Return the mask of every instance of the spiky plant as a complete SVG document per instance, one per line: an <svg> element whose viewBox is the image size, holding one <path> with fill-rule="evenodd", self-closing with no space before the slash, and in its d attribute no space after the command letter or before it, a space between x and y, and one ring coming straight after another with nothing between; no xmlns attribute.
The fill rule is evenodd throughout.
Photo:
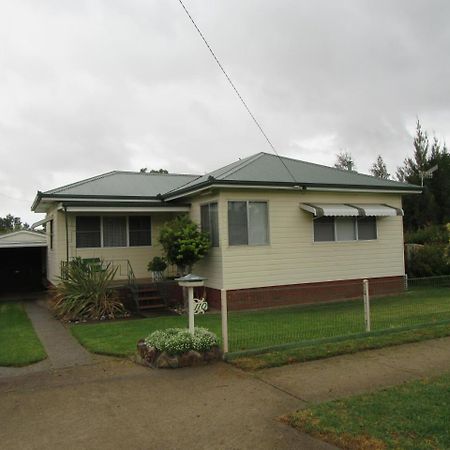
<svg viewBox="0 0 450 450"><path fill-rule="evenodd" d="M125 312L125 308L119 299L116 291L111 288L111 282L114 278L118 268L113 268L109 263L105 266L88 264L80 258L76 258L69 263L63 278L60 278L60 282L56 288L56 294L52 306L55 313L58 317L64 320L77 320L90 319L97 320L106 318L110 319L123 316Z"/></svg>

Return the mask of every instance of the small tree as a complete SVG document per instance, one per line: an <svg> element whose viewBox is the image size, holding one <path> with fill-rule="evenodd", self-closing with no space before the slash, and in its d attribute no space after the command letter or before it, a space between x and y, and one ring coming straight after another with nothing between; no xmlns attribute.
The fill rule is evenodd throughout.
<svg viewBox="0 0 450 450"><path fill-rule="evenodd" d="M387 167L381 155L378 155L378 156L376 160L372 165L370 171L375 178L385 179L389 179L390 175L387 170Z"/></svg>
<svg viewBox="0 0 450 450"><path fill-rule="evenodd" d="M159 240L166 254L167 261L172 264L176 264L180 271L183 275L190 272L193 265L207 254L210 246L210 241L207 234L200 231L198 225L191 220L187 215L177 217L163 226L161 230Z"/></svg>
<svg viewBox="0 0 450 450"><path fill-rule="evenodd" d="M341 152L336 155L336 162L334 165L335 168L338 168L343 170L354 171L356 170L356 165L351 154L347 152Z"/></svg>

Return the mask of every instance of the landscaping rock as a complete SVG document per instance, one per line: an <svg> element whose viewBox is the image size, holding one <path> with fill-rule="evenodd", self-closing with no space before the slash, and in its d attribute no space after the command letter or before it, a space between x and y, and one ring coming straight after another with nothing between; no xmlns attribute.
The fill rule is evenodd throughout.
<svg viewBox="0 0 450 450"><path fill-rule="evenodd" d="M204 352L203 357L206 362L214 361L216 360L220 360L222 356L222 353L219 347L217 346L213 346L210 351L206 352Z"/></svg>
<svg viewBox="0 0 450 450"><path fill-rule="evenodd" d="M203 358L202 354L196 351L192 350L187 352L180 355L179 358L179 367L197 366L202 364L203 362Z"/></svg>
<svg viewBox="0 0 450 450"><path fill-rule="evenodd" d="M159 355L159 356L156 361L155 366L158 368L175 368L179 367L179 360L178 356L174 355L170 355L165 352L164 352Z"/></svg>

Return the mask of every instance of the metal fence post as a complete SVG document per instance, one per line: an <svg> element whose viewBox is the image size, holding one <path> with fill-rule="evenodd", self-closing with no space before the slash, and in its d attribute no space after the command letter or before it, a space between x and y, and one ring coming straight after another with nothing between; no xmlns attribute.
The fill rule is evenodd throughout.
<svg viewBox="0 0 450 450"><path fill-rule="evenodd" d="M225 289L221 289L221 316L222 332L222 336L223 354L228 353L229 349L228 344L228 320L227 297L227 292Z"/></svg>
<svg viewBox="0 0 450 450"><path fill-rule="evenodd" d="M366 278L363 281L363 293L364 307L365 327L365 331L370 333L371 329L371 325L370 308L369 287L369 282Z"/></svg>
<svg viewBox="0 0 450 450"><path fill-rule="evenodd" d="M408 276L406 273L404 276L404 288L407 292L408 288Z"/></svg>

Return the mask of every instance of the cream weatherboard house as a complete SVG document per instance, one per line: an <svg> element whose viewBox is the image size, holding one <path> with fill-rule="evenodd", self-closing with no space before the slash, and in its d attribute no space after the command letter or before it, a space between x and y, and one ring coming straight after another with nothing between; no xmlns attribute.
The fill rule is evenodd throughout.
<svg viewBox="0 0 450 450"><path fill-rule="evenodd" d="M63 264L74 257L97 258L115 262L120 268L117 276L126 278L131 267L137 279L148 277L147 264L155 255L162 255L158 241L159 231L163 223L179 214L189 214L211 237L212 247L207 257L195 266L194 272L207 278L207 296L210 303L218 307L221 297L226 296L230 309L312 301L352 296L352 284L359 293L362 279L369 278L375 290L377 285L395 289L402 285L404 273L402 213L401 195L421 192L420 187L374 177L264 153L258 153L202 176L114 171L72 184L37 194L32 209L37 212L45 212L48 236L48 280L53 283L57 282Z"/></svg>

